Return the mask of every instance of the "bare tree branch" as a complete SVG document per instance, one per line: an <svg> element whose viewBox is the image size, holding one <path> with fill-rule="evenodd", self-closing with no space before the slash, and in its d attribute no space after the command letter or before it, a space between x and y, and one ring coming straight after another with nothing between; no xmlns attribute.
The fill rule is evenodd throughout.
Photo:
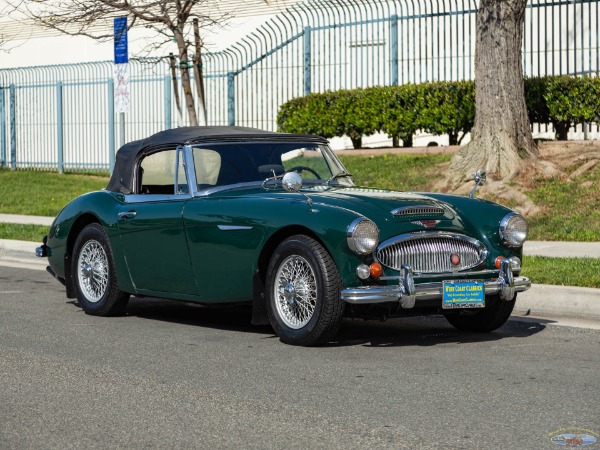
<svg viewBox="0 0 600 450"><path fill-rule="evenodd" d="M6 4L14 11L18 9L21 14L31 19L40 26L56 30L64 34L86 36L99 41L113 40L112 21L115 17L126 16L128 20L128 28L141 27L154 31L159 39L146 46L152 50L176 43L182 87L191 125L197 125L196 105L192 93L188 63L190 59L188 53L193 33L192 18L198 21L203 29L224 25L229 16L216 12L214 8L207 7L209 0L5 0Z"/></svg>
<svg viewBox="0 0 600 450"><path fill-rule="evenodd" d="M214 0L0 0L0 14L12 16L16 20L30 19L37 25L71 36L84 36L103 42L113 40L113 18L125 16L128 18L128 30L135 28L142 28L152 31L155 39L145 39L143 53L147 55L170 46L176 45L181 84L188 113L190 125L197 125L196 107L191 87L190 69L196 71L196 77L202 78L201 66L202 38L195 36L193 23L197 21L197 26L204 33L212 29L225 26L231 14L219 12L219 3ZM190 58L189 50L195 41L194 58ZM0 30L0 48L3 40L2 30ZM267 0L259 0L266 5L272 4ZM203 90L201 79L199 92L201 96ZM199 101L202 107L203 98ZM13 16L14 11L19 12Z"/></svg>

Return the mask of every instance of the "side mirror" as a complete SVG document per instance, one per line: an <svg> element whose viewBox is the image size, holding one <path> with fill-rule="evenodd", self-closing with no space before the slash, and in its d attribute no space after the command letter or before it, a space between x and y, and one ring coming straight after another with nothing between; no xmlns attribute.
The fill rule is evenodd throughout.
<svg viewBox="0 0 600 450"><path fill-rule="evenodd" d="M474 176L475 186L472 190L469 195L470 198L473 198L476 190L481 185L485 184L486 180L486 171L483 169L478 169Z"/></svg>
<svg viewBox="0 0 600 450"><path fill-rule="evenodd" d="M289 172L284 175L282 181L282 185L284 189L288 192L299 192L302 187L302 179L301 175L295 172Z"/></svg>
<svg viewBox="0 0 600 450"><path fill-rule="evenodd" d="M476 173L474 179L475 182L478 186L481 185L485 184L486 180L486 171L483 169L478 169Z"/></svg>

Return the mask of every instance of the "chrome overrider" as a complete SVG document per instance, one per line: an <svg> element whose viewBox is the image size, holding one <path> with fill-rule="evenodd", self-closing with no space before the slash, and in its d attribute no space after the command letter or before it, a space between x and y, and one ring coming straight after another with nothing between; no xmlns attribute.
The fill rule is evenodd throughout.
<svg viewBox="0 0 600 450"><path fill-rule="evenodd" d="M341 300L353 304L369 304L399 301L402 308L407 309L413 308L419 300L441 300L443 295L443 282L434 282L415 284L413 272L409 266L403 265L400 271L399 281L398 285L375 286L377 285L346 288L341 291ZM531 286L531 280L527 277L513 275L513 263L507 258L503 258L500 262L500 267L498 271L498 277L484 281L485 295L494 295L498 294L501 300L508 301L512 300L517 292L527 291ZM452 279L452 274L448 274L447 279Z"/></svg>

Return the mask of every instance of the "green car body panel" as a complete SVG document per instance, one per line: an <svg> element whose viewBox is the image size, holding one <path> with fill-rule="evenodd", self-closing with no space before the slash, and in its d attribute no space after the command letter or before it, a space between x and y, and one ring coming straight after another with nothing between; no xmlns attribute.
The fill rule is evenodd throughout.
<svg viewBox="0 0 600 450"><path fill-rule="evenodd" d="M315 236L326 248L335 261L346 287L366 284L356 276L356 266L366 259L351 252L346 241L346 228L356 218L365 217L376 223L380 231L380 242L401 234L422 231L423 227L413 224L414 218L397 218L390 213L394 208L426 204L444 208L444 214L435 230L456 232L474 237L488 247L485 269L493 269L497 256L521 256L521 249L502 246L498 228L499 221L512 210L491 202L459 196L436 194L412 194L353 187L333 187L325 189L307 188L302 191L314 202L311 207L302 195L281 190L265 190L261 188L235 189L200 197L183 196L179 199L138 204L126 203L126 196L105 191L89 193L73 201L58 215L50 229L47 243L50 265L56 275L65 279L65 254L69 253L82 223L97 221L105 228L110 239L120 289L134 294L151 295L208 303L252 301L253 276L259 268L261 253L270 240L293 233L305 233ZM117 220L118 214L135 208L138 216L130 222ZM392 271L386 268L386 275L393 275Z"/></svg>

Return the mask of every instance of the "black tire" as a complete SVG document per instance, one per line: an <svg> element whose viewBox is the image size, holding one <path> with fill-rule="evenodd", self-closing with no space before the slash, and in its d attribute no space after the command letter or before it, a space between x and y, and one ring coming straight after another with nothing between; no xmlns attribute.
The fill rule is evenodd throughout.
<svg viewBox="0 0 600 450"><path fill-rule="evenodd" d="M72 272L76 294L79 304L87 314L105 316L123 314L129 299L129 294L121 292L118 288L116 280L112 251L106 233L100 224L92 223L84 228L77 237L74 247L72 262Z"/></svg>
<svg viewBox="0 0 600 450"><path fill-rule="evenodd" d="M481 310L466 310L453 314L447 314L446 317L449 323L459 330L473 332L490 332L497 329L506 323L514 308L516 300L516 294L514 299L510 301L503 301L498 296L486 297L486 307Z"/></svg>
<svg viewBox="0 0 600 450"><path fill-rule="evenodd" d="M312 346L326 342L334 337L340 326L344 310L344 304L340 297L342 282L337 268L332 258L318 241L303 235L295 235L283 241L274 252L268 266L266 279L267 311L271 325L282 342L294 345Z"/></svg>

